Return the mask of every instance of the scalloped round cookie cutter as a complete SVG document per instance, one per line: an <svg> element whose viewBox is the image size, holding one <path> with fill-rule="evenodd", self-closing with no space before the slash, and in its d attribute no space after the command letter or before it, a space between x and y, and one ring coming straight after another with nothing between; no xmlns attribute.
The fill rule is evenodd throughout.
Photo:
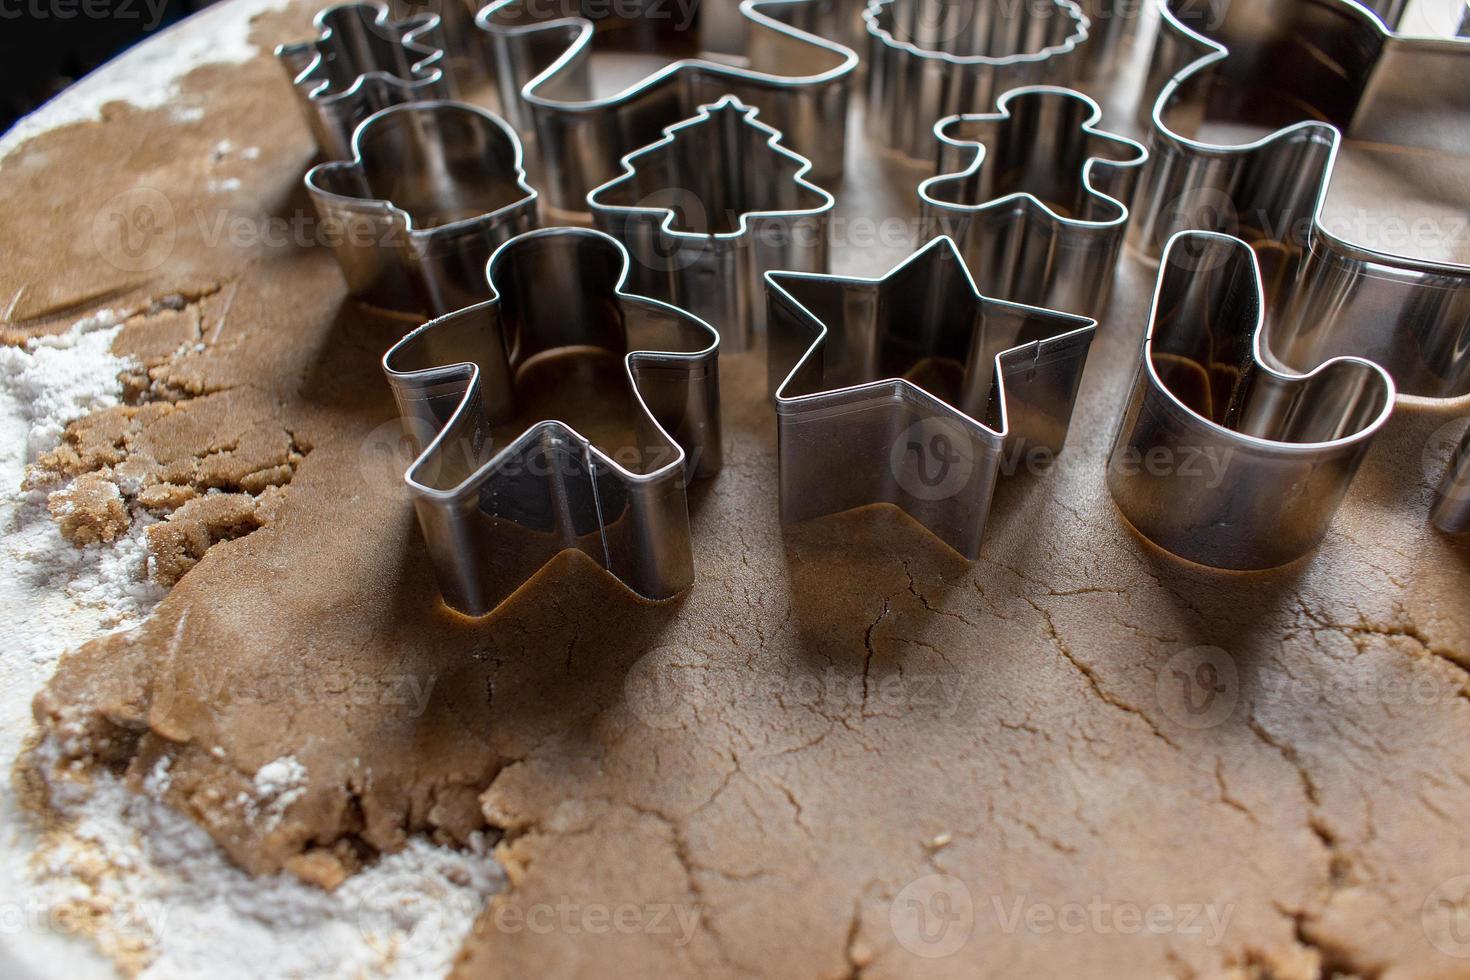
<svg viewBox="0 0 1470 980"><path fill-rule="evenodd" d="M1039 82L1065 86L1084 69L1081 49L1088 37L1089 20L1073 0L1018 0L1018 4L995 5L982 0L871 0L863 14L868 40L867 127L876 141L914 160L930 160L933 125L948 116L970 113L995 104L1002 92ZM1006 16L1018 9L1020 16Z"/></svg>

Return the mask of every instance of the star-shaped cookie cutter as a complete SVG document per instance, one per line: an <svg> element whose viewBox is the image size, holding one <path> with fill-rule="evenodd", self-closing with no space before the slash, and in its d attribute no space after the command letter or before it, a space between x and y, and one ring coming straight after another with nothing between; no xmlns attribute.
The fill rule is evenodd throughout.
<svg viewBox="0 0 1470 980"><path fill-rule="evenodd" d="M688 479L713 475L720 467L717 333L706 322L676 307L624 291L629 256L617 240L591 229L555 228L528 232L504 243L487 264L491 300L433 321L406 336L384 355L383 364L408 435L420 453L405 475L445 602L472 617L490 613L562 550L580 550L639 596L654 601L672 598L691 586L694 574L685 486ZM541 420L500 446L493 431L514 419L528 373L572 366L593 352L622 358L623 395L632 421L631 443L609 450L556 418Z"/></svg>
<svg viewBox="0 0 1470 980"><path fill-rule="evenodd" d="M588 191L616 176L618 159L659 139L663 128L691 116L699 106L729 93L759 109L768 123L783 133L792 148L813 161L815 180L832 183L842 175L848 86L859 59L851 49L818 35L829 28L829 6L802 0L742 0L736 23L721 23L717 5L708 3L682 7L653 0L613 7L599 18L560 15L541 20L534 0L496 0L479 13L478 23L488 33L499 75L502 104L518 128L534 130L546 171L548 199L560 210L581 211Z"/></svg>
<svg viewBox="0 0 1470 980"><path fill-rule="evenodd" d="M1152 255L1175 231L1192 229L1234 232L1270 253L1277 287L1269 298L1261 356L1299 371L1339 356L1363 356L1384 368L1404 395L1441 399L1470 395L1470 265L1412 257L1357 245L1330 230L1324 218L1329 188L1344 138L1413 149L1421 156L1444 154L1470 162L1470 39L1397 34L1394 20L1352 0L1289 0L1285 3L1241 0L1222 7L1213 0L1160 0L1161 23L1142 104L1151 128L1151 161L1137 191L1130 241ZM1197 122L1222 115L1269 128L1268 136L1238 145L1196 139L1174 127L1178 118Z"/></svg>
<svg viewBox="0 0 1470 980"><path fill-rule="evenodd" d="M880 279L781 272L768 273L768 369L777 412L782 520L796 522L878 503L897 505L966 559L977 559L998 474L1045 460L1062 449L1095 324L1091 318L986 298L978 291L952 238L935 238Z"/></svg>
<svg viewBox="0 0 1470 980"><path fill-rule="evenodd" d="M488 258L501 243L537 225L537 192L526 182L521 142L513 129L495 114L458 102L432 101L390 106L365 120L353 136L351 160L320 164L308 172L304 182L324 223L332 229L331 240L351 293L364 301L389 309L443 315L486 299L490 295L484 272Z"/></svg>
<svg viewBox="0 0 1470 980"><path fill-rule="evenodd" d="M325 159L338 160L350 158L352 137L358 126L377 111L401 103L454 97L453 85L443 69L444 51L441 19L435 14L423 14L393 22L386 5L379 3L344 3L322 9L314 20L319 35L315 40L279 45L274 53L290 77L300 105Z"/></svg>
<svg viewBox="0 0 1470 980"><path fill-rule="evenodd" d="M1016 302L1099 317L1104 309L1129 218L1127 204L1148 152L1140 143L1099 129L1102 107L1083 93L1055 86L1028 86L1008 91L999 98L996 112L951 116L935 124L934 132L941 145L937 175L919 184L923 236L948 235L955 239L981 292Z"/></svg>
<svg viewBox="0 0 1470 980"><path fill-rule="evenodd" d="M1209 232L1178 232L1163 253L1140 365L1108 462L1107 483L1120 510L1134 528L1167 551L1200 564L1238 571L1282 566L1313 550L1324 536L1369 445L1392 411L1396 388L1390 375L1373 361L1349 356L1333 357L1304 374L1274 369L1263 350L1265 289L1255 251L1240 238Z"/></svg>
<svg viewBox="0 0 1470 980"><path fill-rule="evenodd" d="M1089 36L1090 20L1073 0L1037 0L1016 4L999 4L984 0L870 0L863 14L868 40L867 128L872 139L914 160L931 160L931 133L938 120L990 106L1008 89L1038 83L1067 84L1084 69L1082 49Z"/></svg>
<svg viewBox="0 0 1470 980"><path fill-rule="evenodd" d="M692 312L716 327L726 351L743 351L764 328L765 308L761 277L770 270L821 272L828 268L828 221L834 206L834 197L806 179L811 162L783 147L781 133L756 119L757 110L728 95L712 105L701 106L696 116L664 129L664 138L623 158L623 174L589 192L586 202L598 227L624 242L634 259L631 287L638 293L663 299Z"/></svg>

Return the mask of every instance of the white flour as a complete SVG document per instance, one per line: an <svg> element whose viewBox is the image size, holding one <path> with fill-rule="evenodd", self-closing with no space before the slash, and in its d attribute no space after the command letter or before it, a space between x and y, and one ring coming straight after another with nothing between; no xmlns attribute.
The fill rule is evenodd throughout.
<svg viewBox="0 0 1470 980"><path fill-rule="evenodd" d="M167 787L168 769L160 764L138 796L112 777L55 782L54 802L73 823L68 832L39 839L32 821L20 811L8 778L0 784L0 975L105 977L113 970L75 937L80 915L95 923L96 946L119 962L146 965L145 978L442 976L479 909L504 879L485 846L455 852L419 841L352 878L330 895L284 874L257 880L234 868L201 828L155 799ZM0 621L10 625L9 641L0 653L0 764L7 774L32 726L29 703L51 674L62 651L112 630L136 625L164 594L145 580L141 525L115 544L76 548L63 539L45 509L44 494L18 490L26 463L57 443L66 421L117 402L124 363L109 352L119 316L103 312L75 325L68 333L20 348L0 347ZM277 820L299 793L308 773L289 755L263 766L255 776L253 805L261 820Z"/></svg>

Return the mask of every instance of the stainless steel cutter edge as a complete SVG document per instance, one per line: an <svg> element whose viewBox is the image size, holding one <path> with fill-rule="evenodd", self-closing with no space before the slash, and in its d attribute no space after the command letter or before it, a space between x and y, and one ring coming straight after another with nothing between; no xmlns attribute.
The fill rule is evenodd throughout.
<svg viewBox="0 0 1470 980"><path fill-rule="evenodd" d="M274 53L292 79L293 90L326 159L343 159L350 156L352 137L360 122L387 106L425 99L453 98L453 86L442 68L445 54L441 36L442 22L437 14L426 14L392 22L387 5L379 2L349 2L323 8L313 20L319 35L312 40L279 45ZM361 16L371 11L373 17L364 26L396 36L383 39L402 48L407 58L418 58L407 65L413 80L403 78L383 66L359 73L352 85L339 92L330 92L331 80L325 73L327 46L336 44L344 25L336 22L350 15Z"/></svg>
<svg viewBox="0 0 1470 980"><path fill-rule="evenodd" d="M352 136L350 159L319 164L308 171L303 181L324 222L337 222L344 228L335 249L352 294L387 309L443 315L487 298L485 284L460 282L466 269L483 268L493 252L504 241L535 226L539 193L527 182L523 148L517 132L500 117L479 107L452 101L434 100L400 104L378 111L361 123ZM331 190L323 184L338 173L361 173L364 165L363 142L374 129L399 121L402 116L463 114L502 138L514 161L509 174L487 174L485 179L512 180L522 198L493 211L428 228L416 228L414 216L388 199L352 196Z"/></svg>
<svg viewBox="0 0 1470 980"><path fill-rule="evenodd" d="M673 598L692 585L694 571L685 487L689 478L713 475L720 467L718 334L709 324L674 306L624 291L629 258L621 243L597 230L549 227L524 233L504 243L486 265L493 298L478 305L432 321L402 338L381 359L408 436L419 454L404 475L447 605L472 617L492 612L560 551L582 550L637 596L656 602ZM477 360L410 367L416 349L435 343L435 333L460 329L478 318L496 316L504 295L496 285L495 271L519 249L544 244L607 250L622 265L607 301L617 308L620 323L631 307L676 320L709 342L694 351L625 350L624 375L652 449L668 453L666 460L647 472L633 472L562 421L539 421L450 486L436 487L430 470L453 463L449 455L458 452L479 460L490 437L488 416L508 406L514 366L503 336L490 337L492 379ZM544 492L556 516L556 534L523 533L502 512L507 497L524 496ZM593 524L585 533L574 533L574 498L591 503ZM548 452L574 461L574 473L543 461ZM609 488L621 490L625 510L611 515L615 501L605 499ZM670 393L679 422L676 434L670 434ZM649 388L658 388L661 412L650 407Z"/></svg>
<svg viewBox="0 0 1470 980"><path fill-rule="evenodd" d="M1470 393L1470 353L1457 360L1455 376L1437 385L1418 368L1426 359L1414 337L1458 335L1464 317L1470 316L1470 265L1422 260L1353 244L1328 230L1320 219L1344 134L1335 124L1308 120L1284 127L1263 138L1237 145L1199 141L1169 129L1164 118L1179 89L1229 56L1228 48L1188 28L1174 13L1170 0L1158 0L1161 21L1142 106L1147 106L1151 159L1135 195L1130 242L1147 256L1157 257L1164 242L1178 231L1195 229L1195 216L1179 205L1199 195L1205 208L1220 213L1234 200L1228 189L1247 165L1271 166L1270 153L1279 150L1290 173L1278 183L1309 188L1298 208L1308 220L1307 254L1292 290L1293 300L1272 325L1268 356L1289 364L1343 354L1369 357L1389 371L1404 394L1443 398ZM1466 84L1463 120L1470 122L1470 40L1419 38L1394 34L1377 15L1354 0L1294 0L1298 5L1325 7L1353 22L1353 29L1426 59L1423 75L1433 77L1432 66L1450 66ZM1280 336L1307 333L1327 309L1333 314L1332 338L1310 340L1305 359L1283 354ZM1396 309L1418 324L1415 332L1382 330L1386 309ZM1297 166L1302 147L1318 146L1317 161ZM1422 330L1422 321L1440 319L1435 329ZM1354 311L1372 308L1349 324Z"/></svg>
<svg viewBox="0 0 1470 980"><path fill-rule="evenodd" d="M774 269L820 273L827 269L829 248L827 226L836 198L806 178L813 163L783 145L783 133L758 119L759 110L728 94L712 104L700 106L695 116L664 128L664 137L621 158L623 173L589 192L585 200L597 226L622 241L636 257L644 250L633 243L649 240L650 256L665 260L666 268L651 268L648 261L636 263L641 291L691 311L717 327L726 350L747 350L754 336L764 329L765 307L761 293L764 272ZM764 135L766 148L796 165L792 184L822 199L821 205L803 209L740 211L736 230L712 234L683 231L673 227L678 215L672 207L603 204L599 199L617 186L635 178L639 160L672 144L685 132L711 122L713 112L727 109L742 113L741 123ZM740 166L743 161L722 159L711 162L714 167Z"/></svg>
<svg viewBox="0 0 1470 980"><path fill-rule="evenodd" d="M1336 356L1301 374L1275 368L1264 353L1265 290L1255 252L1244 240L1213 232L1183 231L1171 237L1162 256L1137 371L1107 464L1107 485L1120 511L1137 531L1167 551L1198 564L1236 570L1256 570L1284 565L1310 552L1322 539L1367 449L1394 409L1395 385L1389 373L1369 359ZM1193 346L1209 345L1214 358L1220 345L1248 338L1250 364L1220 360L1221 368L1241 370L1229 394L1227 411L1240 413L1246 427L1311 425L1336 437L1306 441L1287 441L1251 434L1207 418L1181 399L1159 375L1156 344L1172 345L1163 332L1171 325L1174 332L1195 331ZM1200 292L1217 281L1210 277L1226 277L1223 296ZM1253 399L1241 394L1245 386L1265 388ZM1213 360L1196 374L1212 377ZM1163 352L1192 362L1195 357Z"/></svg>
<svg viewBox="0 0 1470 980"><path fill-rule="evenodd" d="M967 561L978 558L996 478L1028 453L1040 450L1048 460L1061 450L1096 323L1092 318L999 300L980 294L953 239L940 235L914 252L881 277L867 277L773 271L764 276L770 303L768 361L773 401L777 409L782 521L796 522L877 503L897 505ZM948 260L980 307L1042 318L1059 326L1045 337L996 351L989 395L1000 424L992 427L904 378L879 379L801 395L787 393L804 372L820 369L816 359L831 338L829 325L788 291L785 282L823 281L845 290L878 287L915 264ZM934 446L959 442L959 477L929 488L905 480L899 469L909 466L905 438ZM787 370L779 366L782 333L793 326L811 339ZM842 455L840 481L808 450L811 443L838 448ZM862 416L869 411L885 416L879 428L880 446L864 445ZM880 476L878 493L862 489L864 478L883 467L892 467L891 481ZM1010 388L1018 384L1037 393L1026 405L1014 404ZM811 424L820 430L816 439L800 444L801 429ZM835 503L822 497L831 490L843 498ZM1025 417L1025 425L1012 423L1018 413Z"/></svg>
<svg viewBox="0 0 1470 980"><path fill-rule="evenodd" d="M923 48L895 37L880 21L898 0L870 0L862 13L868 40L866 126L873 139L913 160L928 159L931 128L942 118L995 104L1001 92L1023 85L1038 83L1064 84L1083 68L1078 54L1088 38L1090 23L1080 6L1071 0L1051 0L1059 15L1070 19L1074 26L1063 42L1034 51L1003 56L959 55ZM984 0L963 0L974 7Z"/></svg>
<svg viewBox="0 0 1470 980"><path fill-rule="evenodd" d="M936 175L919 183L922 238L945 234L955 239L982 291L1023 303L1098 317L1102 314L1130 216L1129 205L1136 180L1148 158L1148 150L1140 143L1101 128L1102 108L1092 97L1073 89L1048 84L1014 88L1000 95L995 112L950 115L936 122L932 131L941 146ZM979 175L990 153L981 141L957 138L948 131L960 125L978 122L1000 122L1012 119L1011 102L1037 94L1074 100L1088 108L1089 115L1079 128L1086 134L1135 151L1133 159L1116 160L1091 155L1082 163L1082 180L1087 193L1116 207L1116 215L1104 221L1063 215L1028 191L1019 191L971 204L957 204L935 196L939 187ZM1009 255L1041 254L1049 259L1040 271L1015 263L1006 276L991 278L975 273L983 250L989 247ZM968 153L969 163L961 167L958 161ZM1045 224L1038 228L1034 215L1040 215Z"/></svg>
<svg viewBox="0 0 1470 980"><path fill-rule="evenodd" d="M842 44L788 24L770 15L779 11L816 18L824 13L809 0L742 0L738 12L748 28L747 50L761 43L763 30L784 41L798 40L834 63L808 74L776 75L695 57L674 61L614 96L590 101L564 101L545 96L538 90L589 54L596 31L592 22L581 17L559 18L529 25L496 24L496 14L525 0L494 0L477 15L477 23L490 37L500 81L502 104L517 127L535 131L548 182L547 195L553 206L569 212L584 208L586 193L616 175L614 161L656 139L661 129L690 115L698 105L727 92L760 109L798 150L813 161L816 179L836 182L843 170L848 83L858 64L858 54ZM539 33L572 32L566 48L549 66L531 75L529 48ZM666 83L678 86L673 99L658 97Z"/></svg>
<svg viewBox="0 0 1470 980"><path fill-rule="evenodd" d="M1470 531L1470 429L1467 429L1458 446L1452 454L1445 474L1436 492L1431 510L1431 520L1434 526L1447 533L1462 534Z"/></svg>

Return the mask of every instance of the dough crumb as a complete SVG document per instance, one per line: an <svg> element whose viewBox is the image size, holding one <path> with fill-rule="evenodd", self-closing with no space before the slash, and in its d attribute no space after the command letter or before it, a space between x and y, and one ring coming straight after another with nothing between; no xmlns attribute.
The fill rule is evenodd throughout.
<svg viewBox="0 0 1470 980"><path fill-rule="evenodd" d="M258 529L266 524L266 515L259 513L260 501L246 493L211 493L188 501L164 521L147 528L152 577L160 584L171 587L202 558L211 546L221 541L232 540Z"/></svg>
<svg viewBox="0 0 1470 980"><path fill-rule="evenodd" d="M102 472L92 472L79 475L69 486L51 493L47 499L48 510L59 525L61 534L74 545L80 546L102 542L112 542L131 527L131 519L118 486Z"/></svg>
<svg viewBox="0 0 1470 980"><path fill-rule="evenodd" d="M285 869L304 882L318 887L327 892L335 891L347 878L351 872L336 855L329 851L315 850L291 857L286 862Z"/></svg>

